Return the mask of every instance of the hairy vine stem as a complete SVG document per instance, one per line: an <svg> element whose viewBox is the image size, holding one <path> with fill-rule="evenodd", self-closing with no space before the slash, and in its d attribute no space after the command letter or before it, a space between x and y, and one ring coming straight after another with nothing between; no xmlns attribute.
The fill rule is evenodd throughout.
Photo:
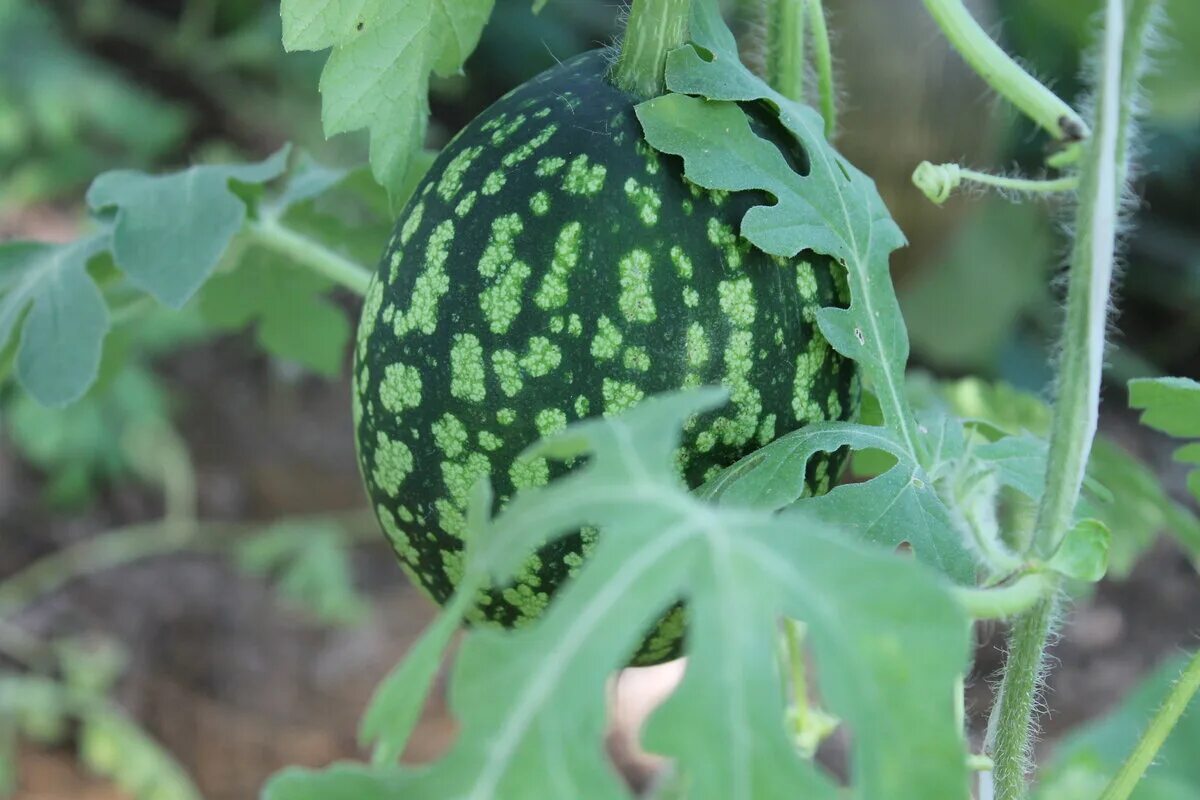
<svg viewBox="0 0 1200 800"><path fill-rule="evenodd" d="M1100 386L1120 202L1128 171L1128 131L1150 17L1157 0L1140 0L1130 5L1128 18L1123 0L1107 0L1101 53L1096 80L1095 135L1084 147L1074 245L1070 262L1067 308L1046 475L1046 488L1039 506L1032 549L1043 560L1055 554L1070 528L1097 425ZM1056 612L1057 598L1051 594L1016 620L1010 638L1010 650L1000 691L989 725L988 745L996 763L995 784L997 800L1020 800L1026 793L1025 777L1035 701L1043 664L1046 641Z"/></svg>
<svg viewBox="0 0 1200 800"><path fill-rule="evenodd" d="M951 44L977 73L994 89L1057 139L1067 143L1089 138L1089 130L1082 118L1067 104L1013 60L980 26L960 0L924 0L927 8Z"/></svg>
<svg viewBox="0 0 1200 800"><path fill-rule="evenodd" d="M665 92L665 59L669 51L683 45L687 41L691 0L634 0L617 62L613 71L613 79L616 85L626 91L644 97L655 97Z"/></svg>
<svg viewBox="0 0 1200 800"><path fill-rule="evenodd" d="M1025 796L1032 713L1042 677L1046 645L1058 607L1057 596L1042 596L1033 608L1016 619L1009 636L1009 648L1002 684L992 712L984 749L991 756L995 765L993 773L996 800L1019 800Z"/></svg>

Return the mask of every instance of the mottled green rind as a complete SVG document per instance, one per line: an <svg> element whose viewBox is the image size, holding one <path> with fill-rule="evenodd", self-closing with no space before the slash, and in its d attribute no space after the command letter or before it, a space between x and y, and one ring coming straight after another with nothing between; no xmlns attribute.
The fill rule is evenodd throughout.
<svg viewBox="0 0 1200 800"><path fill-rule="evenodd" d="M685 182L678 160L657 155L644 144L632 107L637 102L605 81L606 60L599 51L567 61L513 91L470 123L439 156L402 214L367 296L356 346L354 407L360 463L373 504L405 570L439 603L447 602L460 575L463 516L467 493L478 477L489 476L501 505L520 487L543 484L571 466L515 460L531 442L583 417L619 412L647 395L687 386L722 383L731 390L731 404L690 423L678 455L682 475L692 487L778 436L814 421L851 418L857 412L859 383L855 365L832 350L814 325L818 307L847 304L844 274L826 258L806 253L791 261L768 256L736 236L737 222L760 195L708 193ZM470 621L516 626L538 616L557 588L578 569L598 532L586 530L547 546L529 561L513 586L482 593ZM679 655L684 624L677 607L649 633L633 664L655 663ZM815 457L809 465L810 490L825 492L842 466L843 453Z"/></svg>

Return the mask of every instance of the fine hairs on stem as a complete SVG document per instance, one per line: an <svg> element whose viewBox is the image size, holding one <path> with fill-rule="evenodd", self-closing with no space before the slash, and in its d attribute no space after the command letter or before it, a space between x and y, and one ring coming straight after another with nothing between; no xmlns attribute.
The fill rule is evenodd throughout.
<svg viewBox="0 0 1200 800"><path fill-rule="evenodd" d="M1067 308L1062 340L1044 495L1039 506L1033 550L1038 558L1048 559L1055 553L1070 527L1097 425L1100 386L1120 213L1128 175L1130 128L1149 21L1156 0L1132 3L1128 15L1123 0L1107 0L1100 55L1095 72L1096 96L1092 139L1084 145L1073 246L1069 264ZM989 722L988 745L996 763L995 786L997 800L1020 800L1025 797L1030 741L1033 734L1035 705L1044 665L1046 642L1057 614L1058 600L1052 595L1017 619L1010 635L1010 647L1000 691Z"/></svg>

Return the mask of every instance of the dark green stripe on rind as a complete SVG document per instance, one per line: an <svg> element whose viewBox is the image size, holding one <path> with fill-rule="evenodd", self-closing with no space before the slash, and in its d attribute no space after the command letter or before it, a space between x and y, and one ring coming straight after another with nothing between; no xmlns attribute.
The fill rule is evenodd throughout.
<svg viewBox="0 0 1200 800"><path fill-rule="evenodd" d="M774 438L813 421L850 418L857 409L858 380L854 365L834 352L816 329L815 312L822 305L845 305L845 282L827 259L807 254L791 261L765 256L736 235L738 220L760 196L703 192L683 180L677 160L659 156L642 143L631 99L604 81L605 60L595 52L572 60L518 88L474 120L440 155L403 213L367 296L359 331L354 374L357 435L362 472L382 524L408 573L440 603L448 600L461 572L461 536L466 495L479 476L490 475L500 506L520 487L544 484L569 466L515 459L532 441L582 417L619 412L651 394L687 386L722 383L731 389L731 404L690 422L679 455L681 472L692 486ZM597 534L594 530L558 539L531 559L512 587L483 593L471 618L515 626L540 615L555 590L577 570ZM678 654L683 625L676 609L649 635L634 663L652 663ZM811 490L826 491L843 458L835 454L816 457L808 467Z"/></svg>

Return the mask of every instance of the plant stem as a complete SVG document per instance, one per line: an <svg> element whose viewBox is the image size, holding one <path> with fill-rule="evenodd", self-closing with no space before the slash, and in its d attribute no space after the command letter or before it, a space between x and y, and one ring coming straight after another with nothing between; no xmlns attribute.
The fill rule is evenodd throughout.
<svg viewBox="0 0 1200 800"><path fill-rule="evenodd" d="M832 53L822 0L808 0L807 4L814 48L814 59L817 72L818 90L822 116L824 120L824 133L827 140L831 140L836 136L837 122L836 95L833 76Z"/></svg>
<svg viewBox="0 0 1200 800"><path fill-rule="evenodd" d="M613 73L614 83L623 90L647 98L661 95L665 90L665 60L669 51L683 45L687 41L691 0L634 0L630 13L618 60Z"/></svg>
<svg viewBox="0 0 1200 800"><path fill-rule="evenodd" d="M1100 384L1115 245L1119 198L1128 170L1127 137L1122 132L1130 114L1136 80L1122 78L1137 70L1143 45L1127 46L1124 0L1107 0L1097 89L1096 132L1083 149L1075 238L1071 259L1066 319L1046 474L1046 488L1038 509L1033 548L1042 559L1050 559L1070 528L1097 423ZM999 696L990 721L988 739L996 762L995 783L997 800L1020 800L1026 793L1025 773L1034 702L1041 673L1045 644L1058 599L1052 593L1015 621L1010 637L1010 651ZM1143 38L1148 26L1135 23L1134 34ZM1136 60L1123 64L1122 59L1132 57Z"/></svg>
<svg viewBox="0 0 1200 800"><path fill-rule="evenodd" d="M1002 619L1028 611L1055 589L1056 583L1055 579L1046 573L1032 573L1023 576L1007 586L986 589L957 587L953 590L956 598L973 619Z"/></svg>
<svg viewBox="0 0 1200 800"><path fill-rule="evenodd" d="M1196 652L1187 666L1130 755L1098 800L1126 800L1139 782L1200 687L1200 652Z"/></svg>
<svg viewBox="0 0 1200 800"><path fill-rule="evenodd" d="M1057 599L1053 591L1014 622L1009 641L1009 651L999 696L992 711L985 749L994 761L995 800L1019 800L1025 796L1025 780L1033 710L1042 673L1045 643L1056 611Z"/></svg>
<svg viewBox="0 0 1200 800"><path fill-rule="evenodd" d="M1089 137L1088 127L1073 109L1014 61L979 25L960 0L925 0L925 5L952 45L967 62L989 85L1057 139L1064 141L1077 141Z"/></svg>
<svg viewBox="0 0 1200 800"><path fill-rule="evenodd" d="M803 102L804 97L805 59L805 7L807 0L767 0L768 8L766 23L767 31L767 82L779 93L796 102Z"/></svg>
<svg viewBox="0 0 1200 800"><path fill-rule="evenodd" d="M63 548L37 560L0 582L0 620L10 617L38 598L58 590L77 578L152 557L182 551L202 553L218 551L248 532L266 527L266 523L205 522L164 519L115 529ZM352 540L356 540L359 519L370 532L368 540L378 539L374 526L366 521L373 516L369 511L355 511L318 515L323 518L337 518L344 521Z"/></svg>
<svg viewBox="0 0 1200 800"><path fill-rule="evenodd" d="M270 215L248 223L248 234L255 243L285 255L302 265L361 296L366 294L372 274L367 268L337 253L324 245L289 228Z"/></svg>
<svg viewBox="0 0 1200 800"><path fill-rule="evenodd" d="M1080 186L1074 245L1070 262L1067 307L1046 471L1046 490L1039 505L1033 547L1040 557L1048 560L1056 551L1071 525L1098 421L1099 397L1113 268L1119 201L1127 154L1119 149L1121 108L1129 100L1122 97L1122 62L1125 20L1122 0L1108 0L1095 120L1096 133L1086 150L1080 173Z"/></svg>

